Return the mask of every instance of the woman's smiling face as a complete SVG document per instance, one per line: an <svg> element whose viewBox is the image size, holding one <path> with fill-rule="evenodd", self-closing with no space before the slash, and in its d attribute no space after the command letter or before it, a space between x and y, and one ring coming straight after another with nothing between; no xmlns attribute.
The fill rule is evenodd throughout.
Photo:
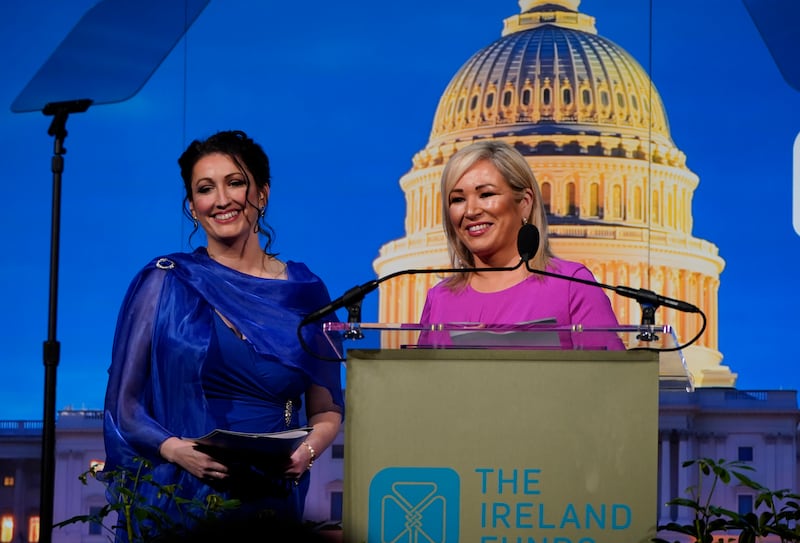
<svg viewBox="0 0 800 543"><path fill-rule="evenodd" d="M517 237L522 221L526 216L525 200L516 202L514 192L509 184L490 160L480 160L468 169L454 185L447 196L449 217L457 237L475 257L477 266L505 266L515 264L519 257L516 244Z"/></svg>
<svg viewBox="0 0 800 543"><path fill-rule="evenodd" d="M258 194L249 172L241 170L231 158L224 154L214 153L201 157L193 167L192 182L192 197L189 208L204 230L211 245L214 241L228 245L248 239L254 232L254 226L258 218L258 207L265 205L267 188L262 194Z"/></svg>

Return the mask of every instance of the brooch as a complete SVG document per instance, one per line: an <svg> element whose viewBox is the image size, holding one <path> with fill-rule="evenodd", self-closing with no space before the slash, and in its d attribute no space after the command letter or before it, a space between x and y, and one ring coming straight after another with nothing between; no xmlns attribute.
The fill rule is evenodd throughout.
<svg viewBox="0 0 800 543"><path fill-rule="evenodd" d="M157 260L156 265L157 268L166 270L173 269L175 266L174 262L167 258L161 258Z"/></svg>

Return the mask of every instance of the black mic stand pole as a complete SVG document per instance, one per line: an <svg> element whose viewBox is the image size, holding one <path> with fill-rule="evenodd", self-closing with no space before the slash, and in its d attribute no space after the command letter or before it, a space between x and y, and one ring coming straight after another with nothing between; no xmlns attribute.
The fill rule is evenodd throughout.
<svg viewBox="0 0 800 543"><path fill-rule="evenodd" d="M654 341L659 339L656 333L652 331L652 328L655 324L655 312L659 306L653 303L649 303L638 299L642 313L640 333L635 337L642 341Z"/></svg>
<svg viewBox="0 0 800 543"><path fill-rule="evenodd" d="M358 298L351 304L347 305L348 323L350 324L350 328L344 332L344 339L356 340L363 339L364 335L360 327L362 310L362 298Z"/></svg>
<svg viewBox="0 0 800 543"><path fill-rule="evenodd" d="M56 374L60 355L60 345L56 338L61 194L61 181L64 165L66 122L70 113L85 112L92 104L108 104L126 101L138 92L187 31L210 0L186 0L165 2L161 0L139 0L135 1L99 0L78 22L29 82L12 104L11 109L15 112L41 111L53 119L48 132L55 140L52 162L53 181L48 336L44 344L45 381L39 516L40 543L52 543L55 457ZM141 47L141 39L147 40L147 47Z"/></svg>
<svg viewBox="0 0 800 543"><path fill-rule="evenodd" d="M64 141L67 135L66 122L69 114L87 111L92 100L77 100L75 101L48 103L43 110L43 114L54 116L47 134L54 137L54 153L50 163L53 176L52 198L50 264L49 287L48 334L43 346L43 359L45 371L43 426L41 466L40 519L40 543L50 543L52 537L54 498L55 463L56 385L57 370L60 356L60 345L56 338L59 258L60 224L61 190L64 161L63 156L66 152Z"/></svg>

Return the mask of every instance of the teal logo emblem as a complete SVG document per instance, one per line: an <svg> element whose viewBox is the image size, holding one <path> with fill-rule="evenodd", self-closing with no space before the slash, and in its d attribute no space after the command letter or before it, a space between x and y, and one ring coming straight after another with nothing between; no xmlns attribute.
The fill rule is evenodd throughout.
<svg viewBox="0 0 800 543"><path fill-rule="evenodd" d="M393 467L381 470L372 478L369 493L368 543L414 543L423 541L427 543L457 543L459 535L460 481L458 474L450 468Z"/></svg>

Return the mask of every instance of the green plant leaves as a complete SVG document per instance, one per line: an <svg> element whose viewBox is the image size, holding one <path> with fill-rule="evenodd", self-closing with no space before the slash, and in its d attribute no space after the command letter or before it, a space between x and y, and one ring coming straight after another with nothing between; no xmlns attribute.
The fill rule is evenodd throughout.
<svg viewBox="0 0 800 543"><path fill-rule="evenodd" d="M693 512L692 522L684 524L672 522L657 527L661 531L667 531L691 536L699 543L712 543L722 535L737 537L737 543L755 543L767 536L777 536L782 543L800 542L800 496L787 489L771 490L750 478L744 471L754 471L753 467L741 461L727 461L723 459L700 458L682 462L684 468L694 467L698 472L698 483L687 488L684 493L689 497L676 497L666 504L689 509ZM758 513L743 514L712 504L718 485L728 485L732 483L757 491L754 506ZM658 537L650 540L654 543L675 543ZM710 490L704 491L703 485L710 480Z"/></svg>
<svg viewBox="0 0 800 543"><path fill-rule="evenodd" d="M95 514L75 516L55 524L55 529L77 523L92 523L100 525L109 533L112 541L117 530L125 528L128 543L153 543L167 540L169 535L178 535L184 532L187 526L217 519L222 512L237 508L242 504L239 500L225 498L216 494L208 495L205 501L185 499L178 495L179 487L173 484L163 485L154 480L151 473L152 463L143 458L136 458L137 466L134 472L124 469L113 471L99 471L95 465L77 477L83 485L88 484L89 478L93 478L105 485L107 490L113 487L113 493L106 492L114 498ZM174 518L164 513L161 509L145 503L139 491L144 485L156 486L158 497L164 497L173 501L180 513L179 518ZM119 522L112 525L107 525L114 512Z"/></svg>

